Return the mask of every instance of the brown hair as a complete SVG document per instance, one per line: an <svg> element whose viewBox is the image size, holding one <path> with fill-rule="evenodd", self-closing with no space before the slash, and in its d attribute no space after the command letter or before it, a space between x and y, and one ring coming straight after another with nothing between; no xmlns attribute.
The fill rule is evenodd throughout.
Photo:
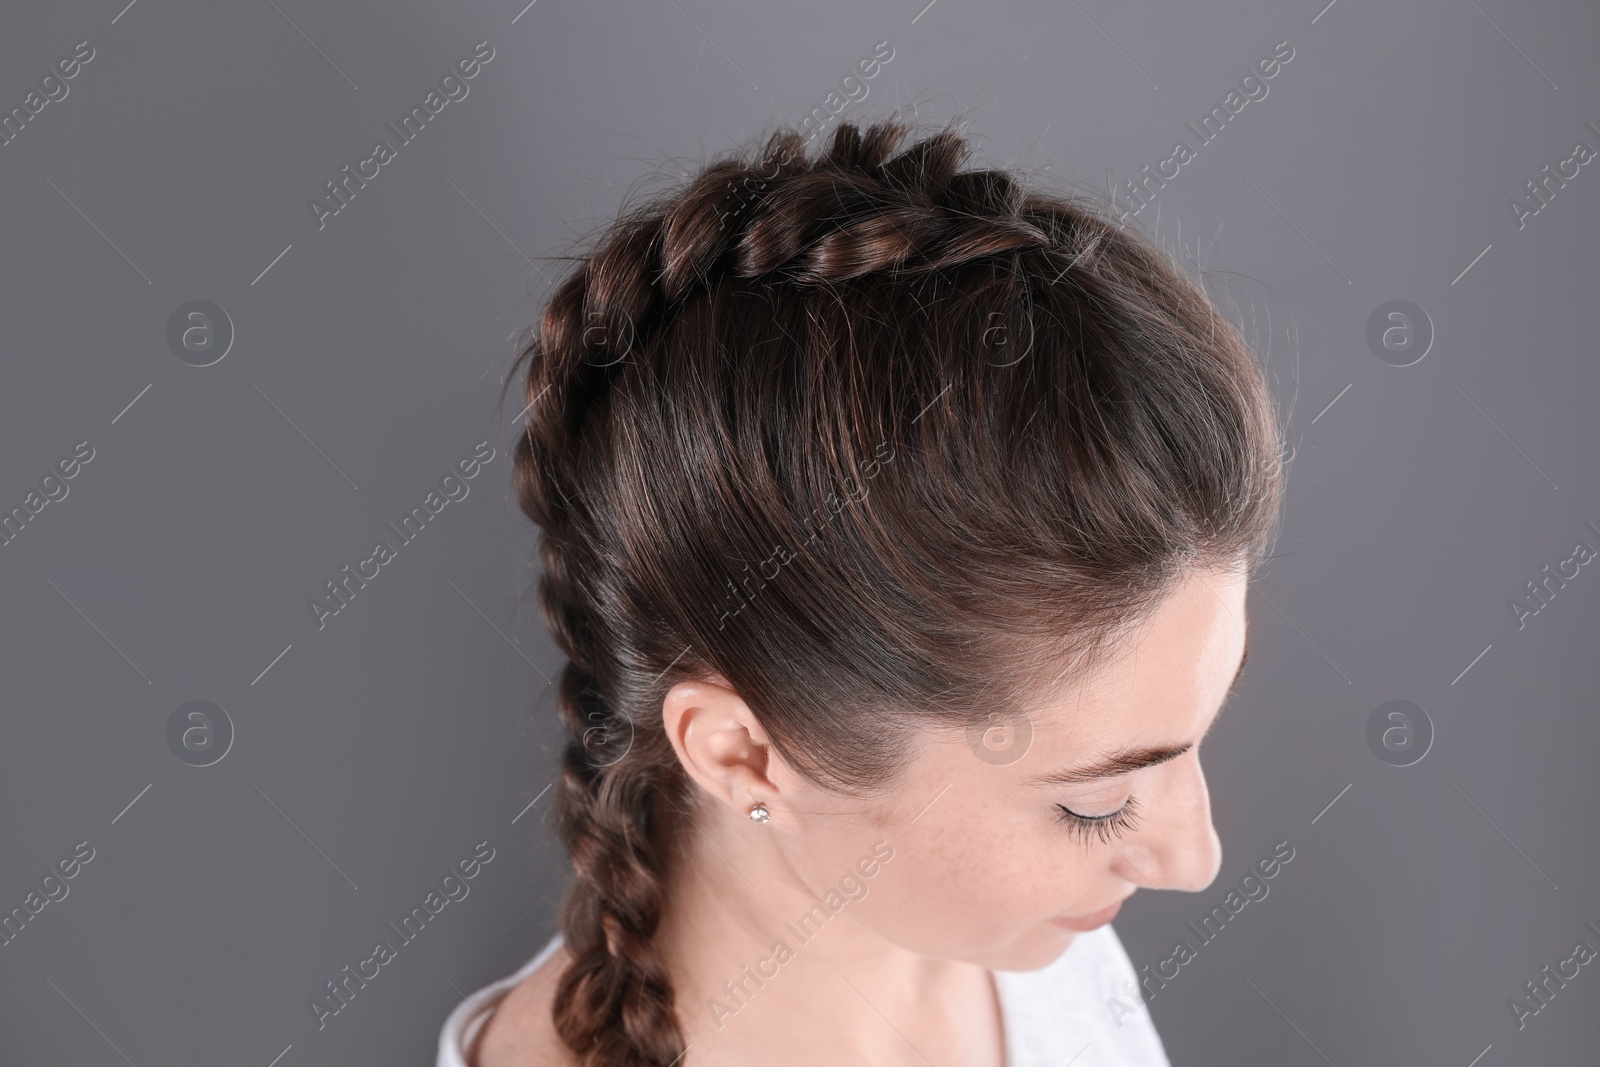
<svg viewBox="0 0 1600 1067"><path fill-rule="evenodd" d="M827 148L808 159L800 133L780 128L757 153L710 162L682 187L621 215L555 291L526 350L526 430L514 452L520 507L541 529L540 607L566 658L557 700L570 729L556 810L576 874L560 916L570 960L552 1007L557 1032L586 1067L668 1066L684 1052L667 966L654 944L676 841L695 811L687 779L661 727L663 696L680 679L721 677L743 697L785 760L820 784L858 793L890 784L918 727L965 725L1007 706L1152 608L1191 566L1257 566L1275 533L1284 477L1281 430L1263 374L1239 334L1171 255L1088 199L1028 191L1006 170L960 170L971 150L956 128L944 128L897 152L910 124L840 125Z"/></svg>

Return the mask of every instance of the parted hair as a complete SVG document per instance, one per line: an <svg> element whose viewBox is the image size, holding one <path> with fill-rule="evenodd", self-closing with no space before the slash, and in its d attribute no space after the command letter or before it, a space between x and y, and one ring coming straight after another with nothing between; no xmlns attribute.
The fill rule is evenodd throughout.
<svg viewBox="0 0 1600 1067"><path fill-rule="evenodd" d="M817 784L859 796L889 787L920 728L964 728L1011 708L1150 611L1191 567L1258 567L1275 535L1284 484L1282 430L1264 374L1241 335L1172 254L1115 218L1098 198L1030 190L1006 169L962 169L973 149L954 124L904 145L913 125L897 118L862 127L846 123L812 153L799 132L783 127L753 149L708 163L678 186L619 213L554 289L514 371L527 419L514 451L515 493L539 533L540 610L566 659L555 700L569 729L555 811L575 873L559 921L570 959L553 1000L554 1029L584 1067L669 1067L686 1051L667 963L655 944L671 872L697 804L662 725L662 699L677 681L720 678L745 700L783 759Z"/></svg>

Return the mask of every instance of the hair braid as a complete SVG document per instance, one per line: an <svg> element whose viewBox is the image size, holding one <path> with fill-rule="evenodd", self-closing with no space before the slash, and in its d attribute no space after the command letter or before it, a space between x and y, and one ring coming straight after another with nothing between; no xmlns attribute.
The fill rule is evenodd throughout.
<svg viewBox="0 0 1600 1067"><path fill-rule="evenodd" d="M1204 537L1224 547L1250 541L1279 497L1261 386L1237 363L1250 357L1195 289L1107 218L1052 197L1035 198L1001 170L959 171L971 150L957 130L942 130L895 154L911 125L891 120L864 129L843 123L824 152L807 160L800 133L780 129L753 158L712 162L679 191L621 215L553 294L526 350L526 429L514 451L516 493L524 513L541 527L539 605L566 663L556 695L568 732L557 801L559 827L576 872L559 920L571 961L559 981L552 1012L558 1034L585 1067L669 1067L685 1050L667 963L655 943L677 840L692 806L689 783L660 724L661 700L678 679L722 674L762 718L780 752L805 770L886 768L895 747L860 743L890 720L864 711L901 705L956 715L969 680L993 668L982 643L1032 594L1038 633L1068 617L1096 621L1128 607L1127 592ZM976 290L950 302L919 344L950 346L972 336L973 307L1019 307L1075 267L1083 271L1077 321L1060 324L1058 354L1013 372L1011 363L925 359L898 379L875 364L871 379L889 410L924 388L930 410L942 374L981 374L911 433L959 438L996 412L962 413L978 403L1027 407L1035 450L1005 460L1033 462L1032 479L1001 474L975 480L984 493L1016 492L1007 510L969 493L973 529L1013 512L1035 525L992 531L1005 553L971 556L972 589L936 569L943 552L926 522L914 532L929 549L914 563L833 559L830 572L808 571L824 595L814 599L798 575L724 631L723 570L789 538L807 504L805 475L786 482L740 447L742 388L751 381L827 382L807 361L831 358L844 318L751 371L738 347L769 344L731 310L734 297L754 295L773 304L769 334L807 330L813 292L965 269ZM1181 352L1194 364L1166 372L1175 429L1139 423L1150 396L1118 377L1134 374L1096 350L1135 342ZM835 433L857 401L826 392L802 413L787 396L759 416ZM1198 389L1238 387L1245 398L1184 429ZM994 561L1033 543L1063 554L998 580ZM900 593L894 624L880 621L892 598L849 600L850 575ZM1168 439L1214 465L1157 477ZM822 463L842 464L862 442L815 441ZM978 601L1004 587L1008 610L980 616ZM1033 265L1026 285L999 277L1028 254ZM1121 417L1135 424L1122 443L1106 425ZM1138 318L1152 304L1176 309L1158 322ZM1025 583L1033 570L1056 585L1043 594ZM852 612L869 618L840 641ZM839 751L808 759L832 737ZM861 389L858 369L839 390Z"/></svg>
<svg viewBox="0 0 1600 1067"><path fill-rule="evenodd" d="M574 867L576 881L564 902L560 923L572 962L560 980L552 1012L559 1034L585 1065L615 1064L664 1066L679 1058L684 1043L674 1014L671 978L653 941L662 915L667 844L660 826L658 788L678 791L664 760L623 758L617 764L596 766L595 751L610 747L610 735L597 745L594 736L614 729L611 709L603 704L592 677L570 662L561 674L559 698L573 736L564 753L557 819ZM584 709L584 719L575 722L576 709Z"/></svg>
<svg viewBox="0 0 1600 1067"><path fill-rule="evenodd" d="M592 550L590 502L582 491L581 432L631 349L633 324L644 322L657 296L644 271L660 226L635 225L564 283L548 304L540 335L530 347L528 428L516 448L517 492L525 513L541 526L539 597L542 612L558 646L568 658L559 678L556 701L569 731L556 801L558 828L574 866L575 880L563 903L560 925L571 963L560 980L551 1012L558 1034L586 1065L666 1065L678 1057L684 1045L674 1012L670 977L653 941L662 911L668 835L660 819L658 789L677 804L684 787L674 761L661 758L659 730L638 736L619 699L642 687L630 665L644 658L597 608L605 572Z"/></svg>

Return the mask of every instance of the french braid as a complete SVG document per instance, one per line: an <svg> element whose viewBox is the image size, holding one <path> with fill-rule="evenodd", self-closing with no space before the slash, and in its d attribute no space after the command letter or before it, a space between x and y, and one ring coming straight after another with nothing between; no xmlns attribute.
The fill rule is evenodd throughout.
<svg viewBox="0 0 1600 1067"><path fill-rule="evenodd" d="M970 150L956 129L942 130L897 153L909 124L841 125L824 153L806 159L800 133L780 129L753 158L714 161L677 192L620 216L551 297L525 352L526 428L514 451L516 492L523 511L541 528L539 603L565 663L557 698L569 732L557 797L558 823L576 874L559 918L570 960L552 1008L556 1031L585 1067L668 1067L686 1051L667 964L655 944L678 840L693 805L689 783L660 725L661 699L676 680L718 674L730 680L770 728L779 752L822 780L862 783L892 768L896 719L908 706L948 717L963 714L963 674L994 673L987 638L1037 608L1033 633L1110 618L1150 599L1176 559L1261 545L1279 493L1271 405L1247 352L1204 295L1147 242L1075 202L1028 194L1003 170L959 171ZM883 439L911 452L873 490L883 510L838 515L836 535L802 538L797 516ZM1045 299L1063 300L1060 352L979 366L966 356L999 307L1010 324ZM723 573L779 544L818 543L782 578L730 616ZM897 287L899 360L850 364L848 343L873 326L883 287ZM932 480L960 466L944 454L962 439L995 471L944 497L910 481L913 462ZM1057 553L1035 569L1059 588L1022 588L1018 545ZM884 533L897 498L941 509L942 524L915 517ZM766 424L755 423L747 393L762 390ZM750 300L772 308L769 321L750 326ZM1131 404L1130 430L1119 440L1114 423ZM961 586L960 565L992 592ZM1004 486L1024 459L1037 469ZM780 348L815 322L819 332ZM1188 361L1169 369L1157 351Z"/></svg>

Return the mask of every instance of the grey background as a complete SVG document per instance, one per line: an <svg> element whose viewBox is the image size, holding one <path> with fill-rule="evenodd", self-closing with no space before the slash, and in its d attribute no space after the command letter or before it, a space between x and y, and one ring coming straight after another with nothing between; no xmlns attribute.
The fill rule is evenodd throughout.
<svg viewBox="0 0 1600 1067"><path fill-rule="evenodd" d="M512 408L496 406L500 380L569 242L642 188L818 104L880 39L895 51L852 118L915 100L931 122L967 110L985 162L1015 165L1052 184L1103 184L1154 163L1279 40L1296 56L1136 221L1197 261L1251 332L1289 406L1296 457L1279 557L1253 591L1251 668L1206 748L1224 871L1203 895L1140 893L1117 924L1136 966L1156 962L1259 856L1288 839L1296 858L1150 1005L1175 1064L1592 1064L1600 1034L1600 974L1591 965L1518 1033L1506 1000L1600 921L1595 706L1600 567L1588 566L1520 631L1507 602L1600 524L1594 309L1600 164L1590 164L1520 231L1506 201L1583 139L1600 149L1600 12L1592 4L1485 0L1144 3L588 3L341 4L118 0L10 5L0 19L0 108L9 109L80 39L97 55L0 155L0 501L8 510L83 439L96 456L0 555L4 716L0 720L0 902L9 910L80 839L97 854L0 956L0 1061L81 1065L430 1063L438 1025L463 993L508 972L546 941L563 876L544 818L553 741L546 677L559 663L530 601L532 533L508 495ZM470 887L319 1033L306 1001L481 840L497 851ZM430 126L319 232L305 203L483 39L496 55ZM497 458L320 632L306 604L483 439ZM166 348L167 315L197 297L225 307L238 332L227 358L196 369ZM1424 761L1396 769L1366 748L1367 716L1391 698L1425 707L1438 735ZM1437 330L1427 358L1396 369L1367 349L1367 316L1391 298L1421 304ZM224 760L196 769L167 748L167 717L192 698L221 704L238 733Z"/></svg>

